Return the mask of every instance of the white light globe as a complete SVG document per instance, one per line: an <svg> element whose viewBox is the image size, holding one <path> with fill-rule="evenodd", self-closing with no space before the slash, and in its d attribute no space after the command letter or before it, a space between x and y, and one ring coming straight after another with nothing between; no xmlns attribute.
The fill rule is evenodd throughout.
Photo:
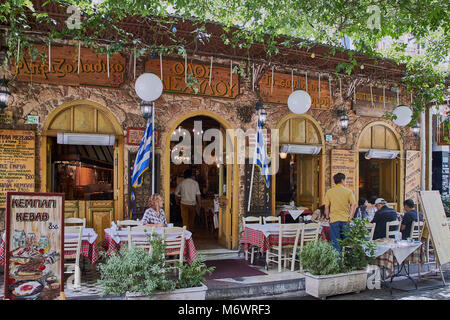
<svg viewBox="0 0 450 320"><path fill-rule="evenodd" d="M301 114L305 113L310 109L311 103L311 98L309 94L305 91L301 90L295 90L290 94L287 102L289 110L294 113L297 114Z"/></svg>
<svg viewBox="0 0 450 320"><path fill-rule="evenodd" d="M163 85L161 79L156 75L152 73L142 73L136 80L135 85L135 89L136 93L142 100L147 101L154 101L158 99L161 95L163 91Z"/></svg>
<svg viewBox="0 0 450 320"><path fill-rule="evenodd" d="M394 109L393 113L397 118L392 121L399 126L404 126L410 123L412 119L412 110L408 107L404 105L399 105Z"/></svg>

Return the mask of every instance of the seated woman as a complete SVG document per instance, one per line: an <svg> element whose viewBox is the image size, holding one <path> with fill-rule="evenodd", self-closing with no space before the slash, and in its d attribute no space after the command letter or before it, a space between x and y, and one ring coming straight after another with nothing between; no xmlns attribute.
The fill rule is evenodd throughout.
<svg viewBox="0 0 450 320"><path fill-rule="evenodd" d="M144 213L143 217L141 221L141 225L151 226L158 227L166 227L167 223L164 211L162 208L163 206L163 201L162 197L158 194L154 194L149 197L148 203L148 209Z"/></svg>
<svg viewBox="0 0 450 320"><path fill-rule="evenodd" d="M323 222L325 219L325 215L324 211L325 209L325 205L322 205L315 210L311 216L311 221L316 223Z"/></svg>
<svg viewBox="0 0 450 320"><path fill-rule="evenodd" d="M361 219L370 220L370 216L367 210L368 206L368 202L366 198L362 197L361 197L358 202L358 206L355 212L353 219L357 218Z"/></svg>

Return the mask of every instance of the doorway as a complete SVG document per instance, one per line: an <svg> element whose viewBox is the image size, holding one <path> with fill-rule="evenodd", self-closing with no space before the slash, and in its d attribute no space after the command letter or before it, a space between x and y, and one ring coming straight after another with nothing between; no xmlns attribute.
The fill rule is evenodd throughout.
<svg viewBox="0 0 450 320"><path fill-rule="evenodd" d="M217 249L227 247L227 241L230 237L227 232L227 227L232 221L226 221L230 216L231 207L220 208L218 198L223 197L230 198L231 189L230 178L232 171L232 165L222 163L225 158L225 140L221 150L212 150L210 158L206 159L204 153L209 144L211 147L216 138L203 142L205 132L210 129L217 129L225 138L225 127L217 120L211 117L200 115L195 115L180 122L172 133L174 141L170 141L169 148L170 166L169 164L170 181L169 185L170 199L169 212L171 222L178 226L187 225L182 219L179 200L175 193L176 187L183 181L185 170L190 169L193 175L193 179L197 181L201 194L201 204L196 209L194 223L192 229L194 242L197 249L202 250ZM190 143L180 148L180 142L185 140L185 135L190 135ZM195 147L194 142L197 138L201 143L201 148Z"/></svg>
<svg viewBox="0 0 450 320"><path fill-rule="evenodd" d="M110 227L112 220L123 220L123 166L124 158L123 131L117 120L108 109L91 101L83 100L63 104L52 112L45 121L42 134L41 163L41 192L62 192L66 195L65 208L65 217L77 217L86 219L86 227L93 228L98 235L96 242L100 243L104 238L104 229ZM114 139L113 145L91 145L87 143L72 144L58 143L57 135L62 133L67 134L83 134L92 138L108 135Z"/></svg>

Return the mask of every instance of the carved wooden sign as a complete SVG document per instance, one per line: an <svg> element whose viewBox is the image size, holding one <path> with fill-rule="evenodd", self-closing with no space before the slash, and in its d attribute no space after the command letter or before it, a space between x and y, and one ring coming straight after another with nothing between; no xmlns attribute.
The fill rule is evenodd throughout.
<svg viewBox="0 0 450 320"><path fill-rule="evenodd" d="M61 85L113 87L118 87L124 82L125 76L125 58L119 53L115 53L109 57L109 78L108 75L108 62L107 55L101 55L90 49L81 47L80 56L80 69L78 74L78 48L73 46L51 46L51 67L49 71L48 50L48 46L34 45L38 52L37 58L31 61L28 51L24 53L24 57L19 62L17 66L14 63L11 70L16 74L19 81L33 82L54 84ZM43 60L41 56L45 57Z"/></svg>
<svg viewBox="0 0 450 320"><path fill-rule="evenodd" d="M35 135L34 131L16 130L0 130L0 208L5 208L6 202L6 193L9 191L16 191L27 192L34 191L35 185Z"/></svg>
<svg viewBox="0 0 450 320"><path fill-rule="evenodd" d="M140 144L145 131L145 128L128 128L127 131L127 136L126 143L129 145L134 145L139 146ZM159 130L155 130L155 148L160 147L160 132Z"/></svg>
<svg viewBox="0 0 450 320"><path fill-rule="evenodd" d="M416 204L417 202L417 191L420 190L421 176L421 151L406 150L406 160L405 164L406 168L405 177L405 199L413 199Z"/></svg>
<svg viewBox="0 0 450 320"><path fill-rule="evenodd" d="M12 124L13 120L13 115L12 111L2 111L4 112L0 113L0 124L4 124L8 125Z"/></svg>
<svg viewBox="0 0 450 320"><path fill-rule="evenodd" d="M274 73L272 85L272 72L268 72L264 74L259 83L261 97L264 102L268 102L282 104L287 104L288 97L292 92L291 79L291 74L278 73ZM311 108L320 109L329 109L331 105L330 94L328 79L326 78L321 79L320 86L320 96L319 93L319 83L318 79L302 77L294 75L293 80L294 90L300 89L308 92L311 97L312 102L311 104Z"/></svg>
<svg viewBox="0 0 450 320"><path fill-rule="evenodd" d="M392 112L397 105L397 94L387 89L384 90L384 96L383 93L383 88L372 87L372 95L370 91L370 87L364 86L366 87L356 88L356 101L354 109L356 114L364 116L382 117L386 112ZM353 103L353 96L352 101Z"/></svg>
<svg viewBox="0 0 450 320"><path fill-rule="evenodd" d="M48 300L58 298L64 289L64 193L32 193L8 192L7 201L5 253L4 294L5 298L16 300Z"/></svg>
<svg viewBox="0 0 450 320"><path fill-rule="evenodd" d="M356 152L353 150L344 150L332 149L331 152L331 177L332 183L334 183L332 178L335 174L339 173L343 173L346 177L346 187L352 190L356 196L356 186L357 188L356 179Z"/></svg>
<svg viewBox="0 0 450 320"><path fill-rule="evenodd" d="M166 92L207 96L226 98L236 98L240 93L239 75L233 72L231 82L230 80L230 67L222 66L213 64L211 79L211 84L209 83L210 75L210 64L201 62L188 62L187 67L187 74L192 76L198 83L193 83L192 87L188 86L185 81L185 64L184 60L177 60L164 58L162 61L163 77L162 81L164 90ZM161 71L160 59L150 59L145 64L145 71L154 73L160 77ZM196 92L194 88L195 87L199 90Z"/></svg>

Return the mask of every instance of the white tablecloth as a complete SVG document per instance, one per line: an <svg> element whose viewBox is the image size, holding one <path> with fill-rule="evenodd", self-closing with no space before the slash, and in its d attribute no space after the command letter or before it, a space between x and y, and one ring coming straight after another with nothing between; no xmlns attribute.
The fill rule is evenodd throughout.
<svg viewBox="0 0 450 320"><path fill-rule="evenodd" d="M377 248L375 251L375 257L381 256L389 250L392 250L395 257L398 263L401 264L407 257L421 246L421 242L417 241L410 243L404 240L397 243L381 244L377 244Z"/></svg>
<svg viewBox="0 0 450 320"><path fill-rule="evenodd" d="M122 241L128 242L128 231L126 230L115 230L111 228L107 228L106 230L105 228L105 234L108 234L116 243L120 243ZM147 237L148 233L137 231L131 231L132 235L138 237ZM166 234L168 238L174 238L178 237L182 233L174 233L170 234ZM190 239L192 235L191 231L186 230L185 237L186 240ZM162 228L155 228L155 232L159 235L163 234L162 233ZM150 232L150 227L149 230Z"/></svg>
<svg viewBox="0 0 450 320"><path fill-rule="evenodd" d="M83 241L86 240L91 244L95 242L98 236L96 232L95 232L93 228L84 228L83 231L83 235L82 239ZM76 234L65 233L64 238L67 239L75 238L76 236Z"/></svg>
<svg viewBox="0 0 450 320"><path fill-rule="evenodd" d="M267 237L271 234L278 234L280 229L280 224L276 223L271 223L267 224L250 224L245 226L248 228L249 228L260 231L264 234L265 237ZM308 229L308 225L310 224L305 224L303 228ZM321 232L321 228L320 227L319 233Z"/></svg>
<svg viewBox="0 0 450 320"><path fill-rule="evenodd" d="M296 220L304 211L305 210L287 210L294 220Z"/></svg>

